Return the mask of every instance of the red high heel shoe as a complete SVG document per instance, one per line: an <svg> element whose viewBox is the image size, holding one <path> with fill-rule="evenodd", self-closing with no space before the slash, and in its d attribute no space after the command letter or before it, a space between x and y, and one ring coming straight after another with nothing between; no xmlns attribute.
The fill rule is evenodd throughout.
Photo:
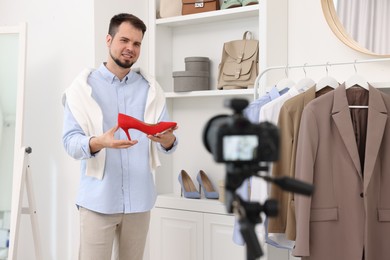
<svg viewBox="0 0 390 260"><path fill-rule="evenodd" d="M129 140L131 140L131 138L128 130L131 129L136 129L146 134L150 135L154 135L158 133L161 133L167 130L176 126L178 124L175 122L160 122L156 124L148 124L141 121L133 117L120 113L118 115L118 124L121 129L125 132Z"/></svg>

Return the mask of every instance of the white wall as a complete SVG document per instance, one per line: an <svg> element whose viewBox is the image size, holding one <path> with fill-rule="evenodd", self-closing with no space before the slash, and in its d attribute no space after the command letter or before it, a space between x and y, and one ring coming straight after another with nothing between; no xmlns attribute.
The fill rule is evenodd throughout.
<svg viewBox="0 0 390 260"><path fill-rule="evenodd" d="M112 16L116 14L124 12L131 13L135 15L144 21L147 26L148 19L148 1L144 0L143 1L131 0L121 0L103 1L95 0L95 16L94 20L95 24L95 58L96 56L95 65L97 66L101 64L101 62L105 61L107 57L107 50L105 42L105 38L108 32L108 23ZM148 52L148 33L151 31L147 29L144 38L142 42L141 54L138 62L133 66L137 67L141 67L147 70Z"/></svg>
<svg viewBox="0 0 390 260"><path fill-rule="evenodd" d="M27 22L28 38L26 78L24 138L24 144L32 147L33 151L31 158L35 195L37 202L39 222L46 259L62 260L69 259L76 259L78 240L78 214L74 204L78 183L79 164L68 157L64 152L61 141L62 116L61 94L82 68L95 66L105 59L106 53L104 41L109 17L114 13L120 11L136 13L147 22L147 1L131 0L100 1L56 0L0 0L0 25L15 25L21 22ZM324 20L319 0L290 0L289 13L289 64L294 65L347 61L358 59L373 58L350 49L343 44L334 36ZM381 64L359 65L357 70L368 79L378 81L390 81L388 70L390 64ZM24 217L22 223L22 233L19 254L21 259L33 259L34 254L28 219ZM337 77L341 81L354 72L353 66L330 67L330 75ZM307 69L307 75L315 80L325 75L325 68L321 69ZM146 37L140 66L147 68L146 64L148 52ZM304 76L302 71L295 71L295 77L299 79Z"/></svg>
<svg viewBox="0 0 390 260"><path fill-rule="evenodd" d="M132 12L147 22L147 1L126 0L102 1L85 0L81 1L71 0L67 1L51 0L0 0L0 25L17 25L21 22L27 22L27 50L26 83L24 115L25 116L23 145L32 146L31 162L40 229L45 259L61 260L66 259L77 259L78 241L78 213L74 204L78 186L79 174L79 163L71 159L63 150L61 139L63 112L61 101L62 93L80 71L86 67L92 67L106 59L105 36L107 32L109 19L116 12ZM23 215L22 220L18 255L18 259L35 259L30 224L28 217ZM147 68L147 48L144 48L141 60L138 65Z"/></svg>
<svg viewBox="0 0 390 260"><path fill-rule="evenodd" d="M328 26L323 14L320 0L297 0L289 2L289 65L320 64L324 64L328 62L346 62L365 59L376 59L379 57L363 54L351 49L345 45L336 37ZM381 63L359 64L356 66L358 73L371 82L380 82L385 81L390 82L390 62ZM350 76L355 73L354 65L329 66L329 76L335 77L339 82L343 82ZM319 67L317 68L306 68L307 77L309 77L316 81L326 75L326 67ZM291 70L291 77L298 80L304 77L303 69Z"/></svg>
<svg viewBox="0 0 390 260"><path fill-rule="evenodd" d="M24 113L25 119L23 144L32 147L31 161L36 201L45 259L76 259L74 249L77 237L78 216L74 203L78 180L78 165L73 163L65 154L61 144L62 116L61 93L81 69L87 66L93 66L94 58L93 11L93 1L80 1L38 0L34 1L24 0L0 0L0 25L16 25L22 22L27 22L27 57L25 102ZM33 250L29 219L23 215L21 225L19 259L35 259Z"/></svg>

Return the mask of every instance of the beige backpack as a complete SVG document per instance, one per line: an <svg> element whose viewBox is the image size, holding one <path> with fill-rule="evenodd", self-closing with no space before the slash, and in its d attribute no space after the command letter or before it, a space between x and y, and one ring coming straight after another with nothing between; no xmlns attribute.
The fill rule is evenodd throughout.
<svg viewBox="0 0 390 260"><path fill-rule="evenodd" d="M258 65L259 57L259 44L258 40L253 39L252 32L246 31L243 36L243 40L235 40L224 43L221 62L219 65L218 84L218 89L230 89L253 88L257 76L259 72Z"/></svg>

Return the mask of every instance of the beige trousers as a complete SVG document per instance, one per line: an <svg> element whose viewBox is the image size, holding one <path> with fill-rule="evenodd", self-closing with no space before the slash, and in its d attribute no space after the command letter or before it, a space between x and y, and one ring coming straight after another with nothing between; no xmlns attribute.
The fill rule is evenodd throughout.
<svg viewBox="0 0 390 260"><path fill-rule="evenodd" d="M79 208L80 216L80 243L79 260L142 260L149 226L150 216L150 211L142 213L120 214L103 214L91 211L81 207Z"/></svg>

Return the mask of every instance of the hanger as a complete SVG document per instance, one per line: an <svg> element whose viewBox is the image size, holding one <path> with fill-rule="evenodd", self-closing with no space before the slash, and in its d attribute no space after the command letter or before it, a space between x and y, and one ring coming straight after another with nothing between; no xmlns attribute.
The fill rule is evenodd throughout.
<svg viewBox="0 0 390 260"><path fill-rule="evenodd" d="M361 76L357 73L356 64L356 59L354 65L355 72L356 73L346 80L345 84L345 88L347 89L357 85L358 86L363 88L367 90L369 90L368 84L366 80ZM370 106L360 105L350 105L349 108L356 109L362 108L366 109Z"/></svg>
<svg viewBox="0 0 390 260"><path fill-rule="evenodd" d="M334 78L328 75L328 62L326 65L326 76L322 78L317 82L316 87L316 92L317 92L322 89L326 87L330 87L334 89L338 87L340 85L338 81Z"/></svg>
<svg viewBox="0 0 390 260"><path fill-rule="evenodd" d="M281 80L276 84L276 87L279 92L286 88L290 88L295 86L296 83L292 80L288 78L285 78Z"/></svg>
<svg viewBox="0 0 390 260"><path fill-rule="evenodd" d="M295 86L296 83L288 77L288 64L285 69L285 78L278 81L278 84L277 82L276 87L279 92L286 88L290 88L294 86Z"/></svg>
<svg viewBox="0 0 390 260"><path fill-rule="evenodd" d="M357 73L356 65L356 61L355 59L354 68L355 70L355 74L348 78L345 82L345 88L347 89L352 87L356 85L361 87L367 90L369 90L368 84L367 80L362 77L362 76Z"/></svg>
<svg viewBox="0 0 390 260"><path fill-rule="evenodd" d="M305 76L304 78L299 81L298 82L295 86L296 89L301 92L302 91L304 91L311 87L315 85L315 83L312 79L307 77L305 67L306 67L306 63L305 62L303 69Z"/></svg>
<svg viewBox="0 0 390 260"><path fill-rule="evenodd" d="M366 80L361 76L357 74L355 74L346 80L345 85L346 89L347 89L356 85L363 88L367 90L369 90L368 84Z"/></svg>

